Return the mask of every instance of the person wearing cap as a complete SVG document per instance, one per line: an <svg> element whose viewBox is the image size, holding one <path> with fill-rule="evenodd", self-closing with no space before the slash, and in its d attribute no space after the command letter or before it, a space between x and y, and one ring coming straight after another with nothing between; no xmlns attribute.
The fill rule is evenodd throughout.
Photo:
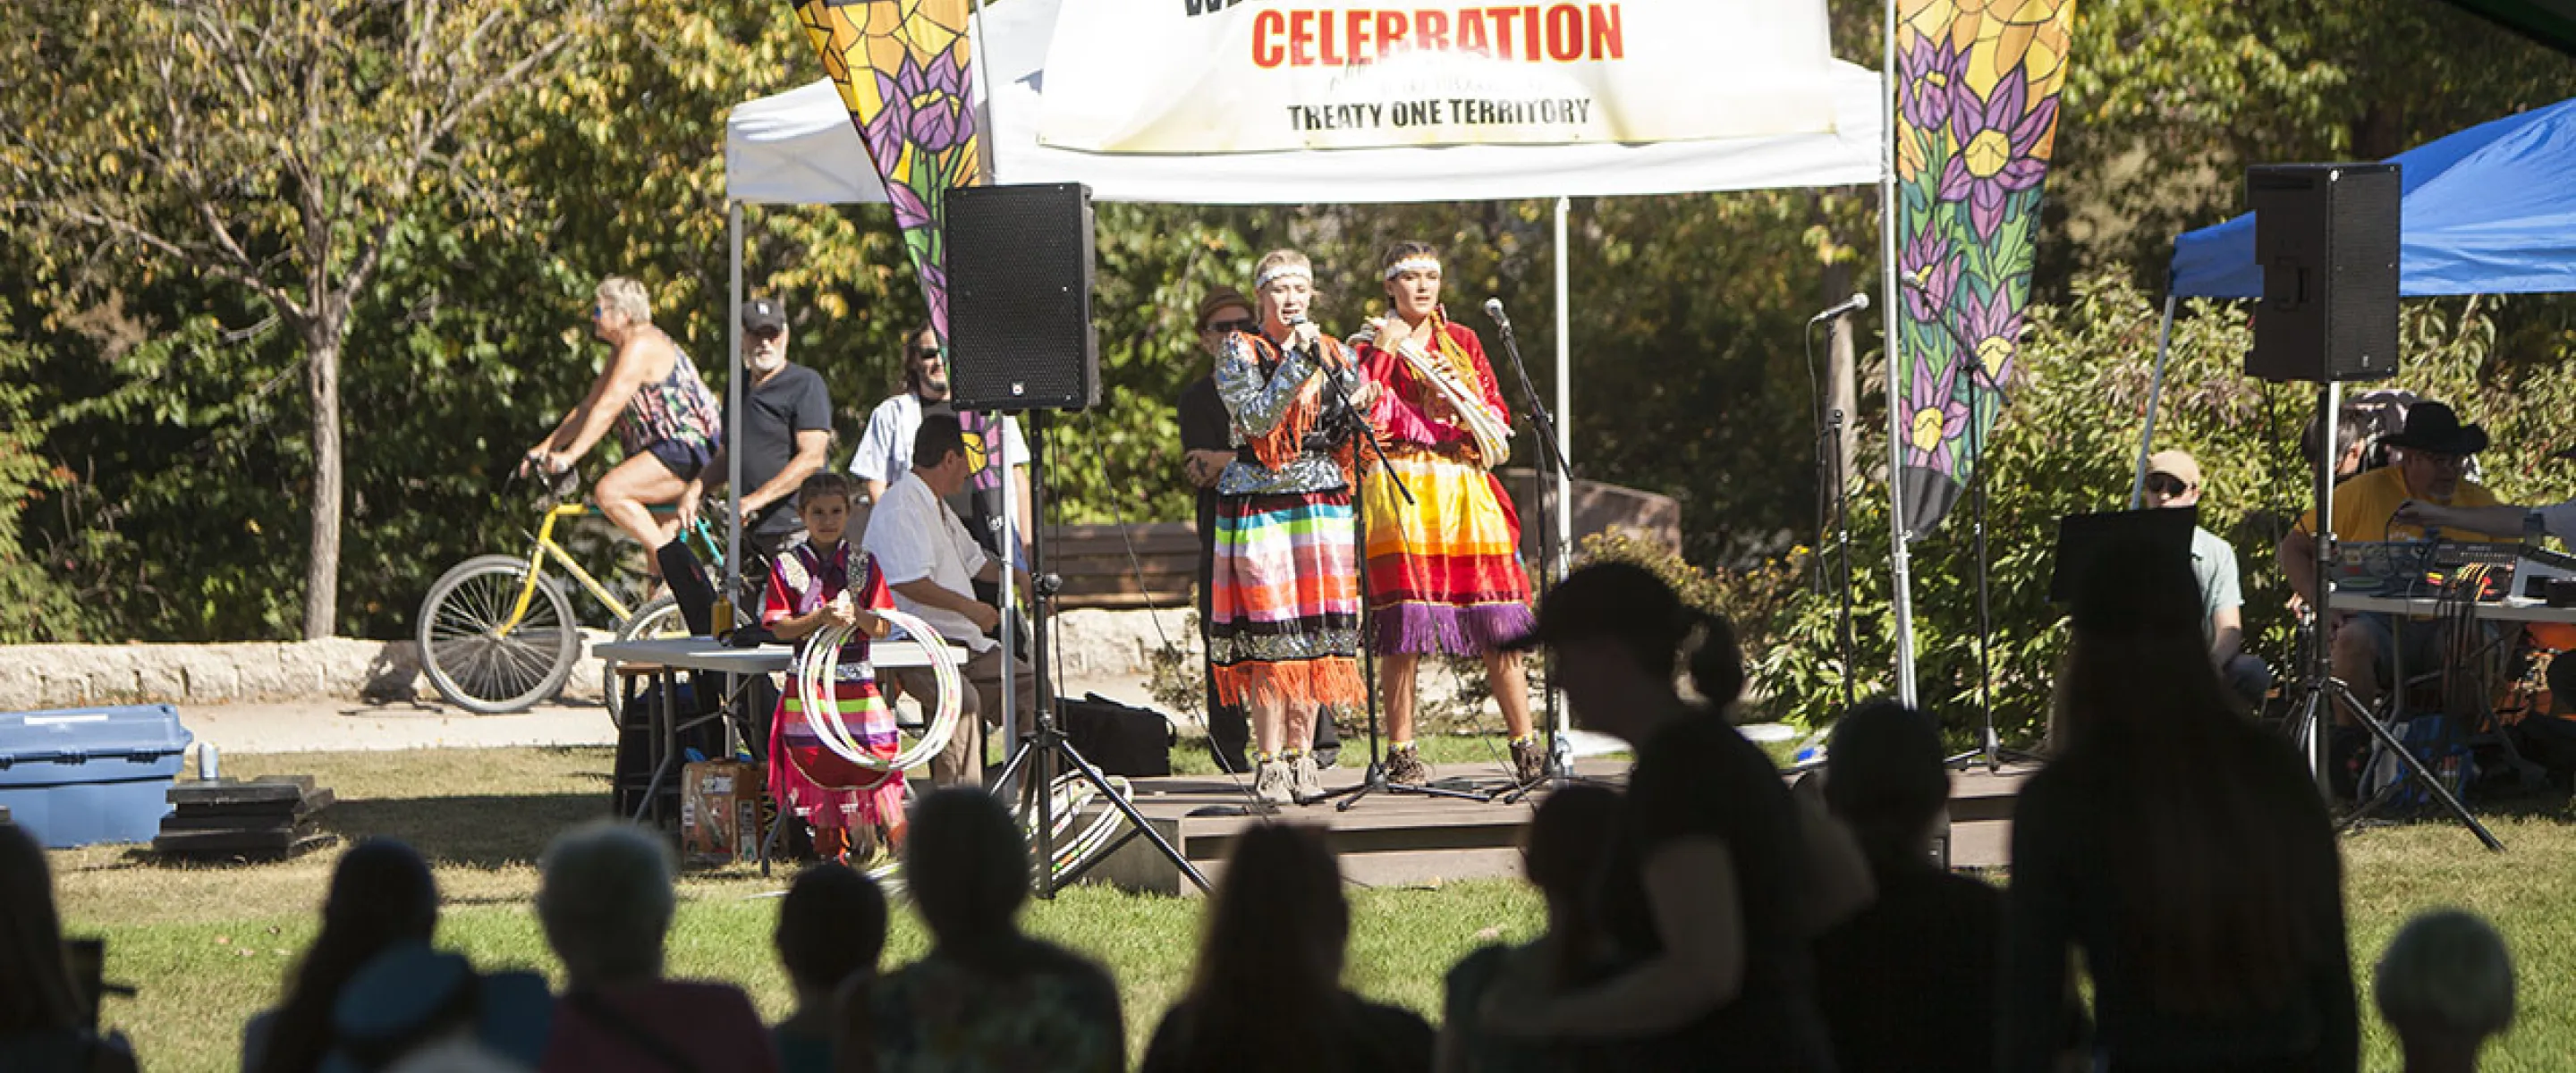
<svg viewBox="0 0 2576 1073"><path fill-rule="evenodd" d="M2410 499L2398 509L2398 518L2406 523L2452 531L2522 532L2526 542L2543 533L2556 538L2566 547L2576 551L2576 500L2538 506L2500 505L2484 507L2441 506ZM2563 653L2552 660L2546 677L2558 713L2576 714L2576 654ZM2552 454L2555 459L2576 461L2576 447Z"/></svg>
<svg viewBox="0 0 2576 1073"><path fill-rule="evenodd" d="M2377 542L2431 538L2479 541L2519 539L2519 525L2500 533L2423 526L2398 516L2409 501L2441 507L2484 508L2499 504L2492 492L2462 476L2471 458L2489 446L2488 432L2478 424L2464 424L2449 405L2425 400L2410 407L2403 430L2380 441L2394 453L2395 463L2346 480L2335 492L2332 532L2339 541ZM2381 680L2396 649L2399 632L2388 614L2336 614L2331 647L2333 670L2365 709L2375 706ZM2317 606L2317 512L2312 508L2280 543L2277 556L2293 590L2310 607ZM2405 663L2420 668L2440 668L2448 640L2440 628L2405 630ZM2348 723L2354 713L2338 713Z"/></svg>
<svg viewBox="0 0 2576 1073"><path fill-rule="evenodd" d="M1488 998L1482 1021L1495 1033L1573 1046L1613 1068L1815 1070L1834 1068L1826 1029L1813 994L1811 940L1869 900L1867 873L1845 831L1839 853L1817 833L1838 828L1829 819L1811 827L1769 758L1734 728L1727 715L1746 685L1741 653L1728 620L1684 605L1668 584L1637 564L1605 561L1575 570L1540 602L1536 629L1512 647L1545 646L1578 725L1628 741L1636 756L1602 888L1601 916L1623 970L1588 986L1546 995L1510 991ZM1675 667L1693 639L1687 670L1701 700L1684 700L1675 687Z"/></svg>
<svg viewBox="0 0 2576 1073"><path fill-rule="evenodd" d="M2195 526L2191 544L2192 570L2200 592L2204 619L2203 633L2210 646L2212 662L2232 692L2253 707L2259 707L2273 680L2273 673L2261 659L2243 651L2242 598L2239 564L2232 545L2203 526ZM2152 509L2197 507L2205 489L2203 474L2194 457L2181 450L2165 450L2150 457L2144 502Z"/></svg>
<svg viewBox="0 0 2576 1073"><path fill-rule="evenodd" d="M1218 389L1212 367L1184 390L1176 407L1183 454L1182 473L1196 491L1196 530L1199 548L1197 599L1203 653L1210 621L1219 479L1238 455L1231 441L1231 416ZM1226 703L1217 690L1213 664L1203 658L1209 743L1220 766L1229 773L1249 772L1250 723L1242 705ZM1221 356L1226 340L1237 333L1258 331L1259 325L1250 300L1231 286L1211 290L1197 306L1194 327L1202 352L1212 360ZM1315 720L1314 750L1319 765L1338 752L1339 740L1332 719Z"/></svg>
<svg viewBox="0 0 2576 1073"><path fill-rule="evenodd" d="M861 481L872 504L911 471L915 438L926 415L954 414L965 437L970 476L965 488L948 501L986 553L1024 563L1025 555L1005 555L1001 536L1004 478L1007 467L1011 511L1023 533L1031 526L1029 456L1017 418L958 409L950 401L951 391L944 347L933 326L923 325L906 338L903 390L875 407L847 470ZM998 602L998 593L978 592L987 603Z"/></svg>
<svg viewBox="0 0 2576 1073"><path fill-rule="evenodd" d="M803 528L793 499L803 480L826 467L833 433L833 412L827 384L818 372L788 361L790 330L782 304L772 297L748 301L743 308L741 361L750 378L743 400L743 427L740 433L744 485L751 490L738 499L745 535L764 555L773 555L803 540ZM695 519L706 487L723 485L729 476L728 446L720 444L709 464L686 484L677 507L684 524Z"/></svg>

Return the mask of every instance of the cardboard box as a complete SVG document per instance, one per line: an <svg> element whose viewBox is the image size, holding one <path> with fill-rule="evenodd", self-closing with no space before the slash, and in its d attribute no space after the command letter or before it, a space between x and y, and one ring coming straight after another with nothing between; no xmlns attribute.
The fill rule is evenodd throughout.
<svg viewBox="0 0 2576 1073"><path fill-rule="evenodd" d="M689 763L683 766L681 801L681 838L683 862L690 866L709 867L757 859L762 839L760 819L763 784L762 769L747 760L720 760Z"/></svg>

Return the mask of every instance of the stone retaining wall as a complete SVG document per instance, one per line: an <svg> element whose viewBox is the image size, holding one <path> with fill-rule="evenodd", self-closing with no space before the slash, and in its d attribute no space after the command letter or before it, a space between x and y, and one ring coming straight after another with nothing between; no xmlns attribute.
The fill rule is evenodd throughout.
<svg viewBox="0 0 2576 1073"><path fill-rule="evenodd" d="M294 643L172 644L0 646L0 712L127 703L209 704L330 698L384 700L432 693L421 675L414 643L334 639ZM1144 674L1150 653L1168 637L1172 643L1195 649L1196 635L1184 612L1162 611L1159 635L1153 612L1088 610L1062 613L1056 620L1065 671L1081 678ZM600 692L601 668L598 660L585 657L566 681L565 696L593 700Z"/></svg>

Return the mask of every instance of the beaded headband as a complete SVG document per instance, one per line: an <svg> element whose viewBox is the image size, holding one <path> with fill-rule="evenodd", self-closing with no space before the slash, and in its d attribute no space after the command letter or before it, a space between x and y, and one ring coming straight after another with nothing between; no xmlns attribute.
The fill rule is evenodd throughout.
<svg viewBox="0 0 2576 1073"><path fill-rule="evenodd" d="M1310 266L1292 262L1274 265L1260 273L1256 280L1255 291L1264 289L1272 282L1287 278L1304 278L1311 284L1314 278Z"/></svg>
<svg viewBox="0 0 2576 1073"><path fill-rule="evenodd" d="M1392 281L1409 272L1438 273L1441 268L1440 262L1435 258L1424 256L1413 256L1400 260L1386 269L1383 278L1387 281Z"/></svg>

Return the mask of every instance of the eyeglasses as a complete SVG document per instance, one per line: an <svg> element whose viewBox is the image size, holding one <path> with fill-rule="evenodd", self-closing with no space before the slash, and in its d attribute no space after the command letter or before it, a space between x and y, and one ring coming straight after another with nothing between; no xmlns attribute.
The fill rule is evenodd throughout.
<svg viewBox="0 0 2576 1073"><path fill-rule="evenodd" d="M782 327L763 327L747 329L747 335L751 338L758 340L774 339L784 335L786 330Z"/></svg>
<svg viewBox="0 0 2576 1073"><path fill-rule="evenodd" d="M2467 455L2416 451L2410 453L2413 458L2430 467L2439 470L2457 470L2465 467L2469 459Z"/></svg>
<svg viewBox="0 0 2576 1073"><path fill-rule="evenodd" d="M2145 486L2147 490L2160 494L2170 496L2180 495L2187 491L2189 486L2179 478L2166 473L2152 473L2146 478Z"/></svg>
<svg viewBox="0 0 2576 1073"><path fill-rule="evenodd" d="M1231 334L1251 331L1257 323L1249 317L1209 322L1202 330L1222 334Z"/></svg>

